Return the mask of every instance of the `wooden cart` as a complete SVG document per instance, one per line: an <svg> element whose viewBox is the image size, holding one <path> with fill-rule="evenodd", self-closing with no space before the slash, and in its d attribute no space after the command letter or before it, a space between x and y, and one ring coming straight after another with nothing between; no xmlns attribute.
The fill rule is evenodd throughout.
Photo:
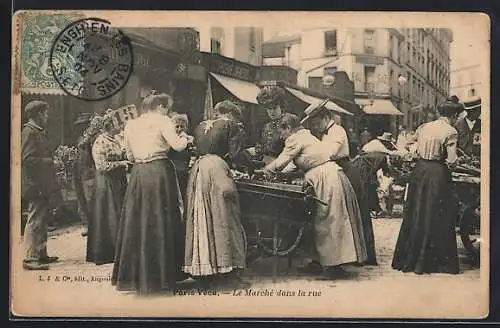
<svg viewBox="0 0 500 328"><path fill-rule="evenodd" d="M465 174L453 173L452 177L454 194L457 200L459 209L458 216L457 225L459 229L459 234L465 248L468 252L475 265L479 266L480 261L480 181L480 177Z"/></svg>
<svg viewBox="0 0 500 328"><path fill-rule="evenodd" d="M247 254L258 252L262 255L274 256L273 271L273 279L276 280L279 266L279 258L287 255L291 266L291 256L301 241L306 227L312 220L316 204L319 200L315 198L310 188L306 188L298 185L251 180L240 180L236 182L239 191L242 220L247 239L248 250Z"/></svg>

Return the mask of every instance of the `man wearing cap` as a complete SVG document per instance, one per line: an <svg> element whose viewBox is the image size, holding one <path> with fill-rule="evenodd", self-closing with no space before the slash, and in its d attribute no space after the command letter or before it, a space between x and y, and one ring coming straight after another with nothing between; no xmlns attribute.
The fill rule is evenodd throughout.
<svg viewBox="0 0 500 328"><path fill-rule="evenodd" d="M481 121L479 117L481 113L481 100L478 96L463 103L467 115L463 118L457 121L455 127L458 133L458 148L464 153L469 156L480 156L481 128Z"/></svg>
<svg viewBox="0 0 500 328"><path fill-rule="evenodd" d="M328 101L328 99L318 104L311 104L304 112L305 116L302 120L301 123L309 128L313 135L321 140L331 159L337 163L342 168L353 188L356 195L361 214L363 229L366 245L368 255L368 259L365 264L372 265L377 265L375 250L373 228L367 205L366 194L364 190L360 175L359 169L355 167L350 163L349 150L349 143L346 131L341 125L335 122L333 112L324 107Z"/></svg>
<svg viewBox="0 0 500 328"><path fill-rule="evenodd" d="M48 118L48 103L41 101L32 101L24 108L29 121L24 125L21 136L22 197L28 204L28 217L25 228L24 237L24 255L23 268L29 270L47 270L49 263L57 262L58 258L47 256L47 226L52 210L59 199L60 193L56 183L54 166L45 131Z"/></svg>

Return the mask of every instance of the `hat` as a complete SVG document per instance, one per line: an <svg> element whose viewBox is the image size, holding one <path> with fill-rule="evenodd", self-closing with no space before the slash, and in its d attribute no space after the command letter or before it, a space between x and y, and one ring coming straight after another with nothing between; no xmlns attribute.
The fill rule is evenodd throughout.
<svg viewBox="0 0 500 328"><path fill-rule="evenodd" d="M481 108L481 98L479 97L475 97L470 99L469 99L463 103L464 107L464 109L468 111L468 110L479 109Z"/></svg>
<svg viewBox="0 0 500 328"><path fill-rule="evenodd" d="M329 100L327 99L326 99L321 102L314 103L309 105L304 111L305 117L301 120L301 124L304 124L306 121L320 113L326 107L324 107Z"/></svg>
<svg viewBox="0 0 500 328"><path fill-rule="evenodd" d="M463 104L459 103L459 99L455 96L450 96L452 97L449 97L443 102L438 105L437 108L438 113L442 116L449 116L460 113L464 110L464 108Z"/></svg>
<svg viewBox="0 0 500 328"><path fill-rule="evenodd" d="M284 90L281 87L275 86L271 87L266 87L262 88L256 98L257 101L259 105L266 106L283 102L286 94Z"/></svg>
<svg viewBox="0 0 500 328"><path fill-rule="evenodd" d="M25 109L26 114L29 114L34 111L39 111L43 109L48 109L48 103L44 101L36 100L30 102L26 105L24 111Z"/></svg>
<svg viewBox="0 0 500 328"><path fill-rule="evenodd" d="M384 141L388 141L390 142L394 141L392 139L392 133L388 132L384 132L382 135L377 137L377 139Z"/></svg>

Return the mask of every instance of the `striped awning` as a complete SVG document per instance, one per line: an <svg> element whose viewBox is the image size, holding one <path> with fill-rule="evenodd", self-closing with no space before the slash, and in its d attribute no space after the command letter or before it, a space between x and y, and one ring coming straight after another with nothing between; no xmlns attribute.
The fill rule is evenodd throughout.
<svg viewBox="0 0 500 328"><path fill-rule="evenodd" d="M323 102L324 99L319 98L308 95L301 91L292 88L286 87L287 92L288 91L296 97L308 104L314 104ZM344 109L333 102L332 101L328 101L325 105L326 108L333 111L341 114L346 115L352 116L353 114L350 112Z"/></svg>
<svg viewBox="0 0 500 328"><path fill-rule="evenodd" d="M363 106L363 110L365 114L372 115L393 115L400 116L404 114L396 108L390 100L386 99L375 99L371 100L365 99L356 99L356 103Z"/></svg>
<svg viewBox="0 0 500 328"><path fill-rule="evenodd" d="M236 97L242 101L254 104L258 104L256 98L260 91L260 89L256 84L236 79L230 77L224 76L214 73L210 73L220 84L232 94Z"/></svg>

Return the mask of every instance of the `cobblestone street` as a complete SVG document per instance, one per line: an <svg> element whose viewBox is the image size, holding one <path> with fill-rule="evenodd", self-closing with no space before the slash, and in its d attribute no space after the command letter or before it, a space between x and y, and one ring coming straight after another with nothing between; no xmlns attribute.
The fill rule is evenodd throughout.
<svg viewBox="0 0 500 328"><path fill-rule="evenodd" d="M300 305L305 314L313 308L331 307L331 315L373 316L386 317L409 315L420 317L435 316L452 313L464 318L486 314L487 309L480 300L487 296L485 284L481 282L479 269L471 267L462 245L458 240L462 272L458 275L435 274L419 276L412 273L402 273L391 269L392 254L402 219L373 219L379 267L346 267L353 276L344 280L328 280L324 278L298 275L294 272L295 262L289 271L286 258L280 264L280 276L276 282L272 282L272 259L268 258L255 261L245 272L244 279L248 284L247 289L260 295L274 291L274 295L296 295L300 290L318 297L306 298ZM47 314L64 312L66 301L71 298L72 306L67 313L74 313L75 298L81 305L77 312L82 315L96 315L101 310L106 313L110 311L124 314L134 308L134 314L140 306L147 304L148 315L156 312L160 315L178 313L187 316L206 311L215 304L214 298L198 297L187 295L174 297L170 294L141 297L131 293L123 293L115 290L109 280L113 264L98 266L85 262L86 238L81 236L81 227L69 227L52 232L48 245L50 254L58 256L62 259L48 271L30 272L20 271L23 281L30 285L30 292L46 303L37 303ZM236 302L242 298L248 300L251 296L235 296L229 291L220 291L217 303L229 300L231 307L225 310L227 315L235 315L244 311L249 314L264 316L269 316L284 310L293 303L294 297L284 297L277 302L275 297L260 297L248 307L248 302ZM189 281L184 284L187 290L195 283Z"/></svg>

